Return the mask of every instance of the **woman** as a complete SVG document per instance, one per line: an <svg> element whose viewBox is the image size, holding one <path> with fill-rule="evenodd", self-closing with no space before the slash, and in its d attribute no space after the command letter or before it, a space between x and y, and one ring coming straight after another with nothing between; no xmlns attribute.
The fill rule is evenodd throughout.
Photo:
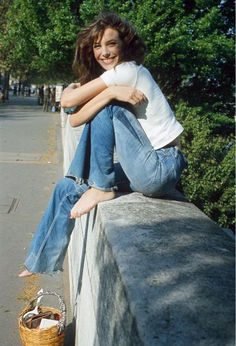
<svg viewBox="0 0 236 346"><path fill-rule="evenodd" d="M77 110L70 116L70 125L75 126L86 124L69 170L65 178L61 179L56 186L46 211L32 241L25 263L26 269L18 275L22 277L38 273L53 273L62 270L62 265L76 218L88 212L100 202L115 198L115 191L136 191L151 197L161 196L173 189L180 177L182 170L188 165L180 150L180 142L179 137L183 129L176 119L160 89L153 79L148 70L141 65L144 59L145 51L145 45L130 24L114 14L105 14L80 32L78 38L74 64L79 76L80 84L73 83L64 90L61 102L62 107L73 107ZM115 146L119 162L115 165L112 160Z"/></svg>

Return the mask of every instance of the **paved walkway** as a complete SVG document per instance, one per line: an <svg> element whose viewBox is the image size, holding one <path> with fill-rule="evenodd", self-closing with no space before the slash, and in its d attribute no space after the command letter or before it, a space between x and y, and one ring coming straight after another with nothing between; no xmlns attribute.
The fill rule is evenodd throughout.
<svg viewBox="0 0 236 346"><path fill-rule="evenodd" d="M38 106L36 97L18 97L10 96L10 100L0 106L0 240L0 269L1 279L0 302L0 324L1 346L15 346L22 345L18 334L17 317L19 313L40 288L53 290L67 298L69 289L66 273L55 276L43 276L39 275L24 279L19 279L17 275L22 268L26 253L35 229L43 214L45 207L58 178L62 176L62 162L60 117L58 113L42 112L42 106ZM57 300L48 300L44 303L57 306ZM66 345L74 345L68 341ZM63 283L66 282L65 288Z"/></svg>

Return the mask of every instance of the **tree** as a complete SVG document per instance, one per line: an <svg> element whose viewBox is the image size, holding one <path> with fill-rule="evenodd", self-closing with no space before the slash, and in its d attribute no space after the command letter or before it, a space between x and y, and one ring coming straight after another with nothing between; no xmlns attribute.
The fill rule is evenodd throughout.
<svg viewBox="0 0 236 346"><path fill-rule="evenodd" d="M5 66L4 62L6 57L3 54L2 46L3 44L3 39L4 35L6 32L6 27L8 22L7 17L7 11L8 13L10 6L11 8L12 0L0 0L0 31L2 35L0 37L0 67L1 69L5 68Z"/></svg>
<svg viewBox="0 0 236 346"><path fill-rule="evenodd" d="M176 115L183 125L185 130L182 136L182 144L184 152L188 159L188 169L183 173L181 181L182 190L187 198L201 209L221 226L230 228L234 230L235 221L234 212L234 205L235 201L234 194L234 154L235 142L231 129L227 127L229 122L228 118L225 119L221 114L214 114L216 120L218 117L218 122L212 121L213 117L211 113L206 114L202 107L191 107L185 102L178 105L176 111ZM223 128L225 128L223 135L221 134ZM233 127L233 118L231 124Z"/></svg>
<svg viewBox="0 0 236 346"><path fill-rule="evenodd" d="M46 18L43 29L39 32L37 43L38 54L33 61L32 67L43 75L47 75L50 80L64 80L72 77L72 72L71 68L74 52L76 35L78 30L75 23L75 16L71 10L71 1L67 0L65 1L60 1L54 2L48 1L47 8Z"/></svg>
<svg viewBox="0 0 236 346"><path fill-rule="evenodd" d="M17 75L21 75L24 79L33 78L36 80L53 81L62 80L71 74L71 65L73 57L74 45L76 33L75 17L71 10L71 1L55 1L43 0L39 1L33 0L15 0L8 13L8 22L3 40L2 51L5 52L5 61L10 70Z"/></svg>
<svg viewBox="0 0 236 346"><path fill-rule="evenodd" d="M134 22L140 29L148 45L148 53L146 61L146 65L152 70L165 93L169 96L170 101L188 100L194 106L205 104L208 105L216 111L223 110L225 114L230 115L229 108L232 112L233 89L232 87L233 73L232 67L234 60L234 55L233 51L234 43L232 38L227 36L222 29L224 25L224 18L222 15L220 5L221 1L195 1L195 5L191 10L185 6L185 2L181 0L172 1L168 0L158 2L151 0L147 0L144 6L141 1L135 2L136 10L133 11L135 17Z"/></svg>
<svg viewBox="0 0 236 346"><path fill-rule="evenodd" d="M1 48L2 46L2 36L0 36L0 80L3 85L3 100L8 99L9 83L9 78L10 74L5 63L5 57L3 53ZM7 21L7 17L6 15L12 3L12 0L8 0L4 1L0 0L0 31L3 35L6 31ZM3 77L2 79L1 75L3 71Z"/></svg>

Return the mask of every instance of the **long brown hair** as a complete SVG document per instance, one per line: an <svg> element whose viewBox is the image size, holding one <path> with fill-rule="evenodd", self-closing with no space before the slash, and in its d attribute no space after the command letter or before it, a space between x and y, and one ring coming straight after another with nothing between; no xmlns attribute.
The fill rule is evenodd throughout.
<svg viewBox="0 0 236 346"><path fill-rule="evenodd" d="M104 32L107 27L110 27L117 30L123 43L123 56L122 54L123 61L135 61L139 66L144 60L146 47L144 43L130 23L127 22L114 13L104 13L100 17L80 31L78 35L76 46L75 56L73 64L73 69L79 78L81 84L84 84L93 79L98 77L103 71L102 67L97 62L94 57L93 50L93 44Z"/></svg>

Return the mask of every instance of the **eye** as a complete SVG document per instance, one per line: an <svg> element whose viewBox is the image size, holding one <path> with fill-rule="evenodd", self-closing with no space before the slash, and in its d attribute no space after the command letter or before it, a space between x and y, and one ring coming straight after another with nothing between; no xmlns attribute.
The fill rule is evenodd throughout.
<svg viewBox="0 0 236 346"><path fill-rule="evenodd" d="M109 46L113 46L116 45L116 42L114 41L110 42L109 41Z"/></svg>
<svg viewBox="0 0 236 346"><path fill-rule="evenodd" d="M93 48L96 49L100 48L100 44L95 44L94 43Z"/></svg>

